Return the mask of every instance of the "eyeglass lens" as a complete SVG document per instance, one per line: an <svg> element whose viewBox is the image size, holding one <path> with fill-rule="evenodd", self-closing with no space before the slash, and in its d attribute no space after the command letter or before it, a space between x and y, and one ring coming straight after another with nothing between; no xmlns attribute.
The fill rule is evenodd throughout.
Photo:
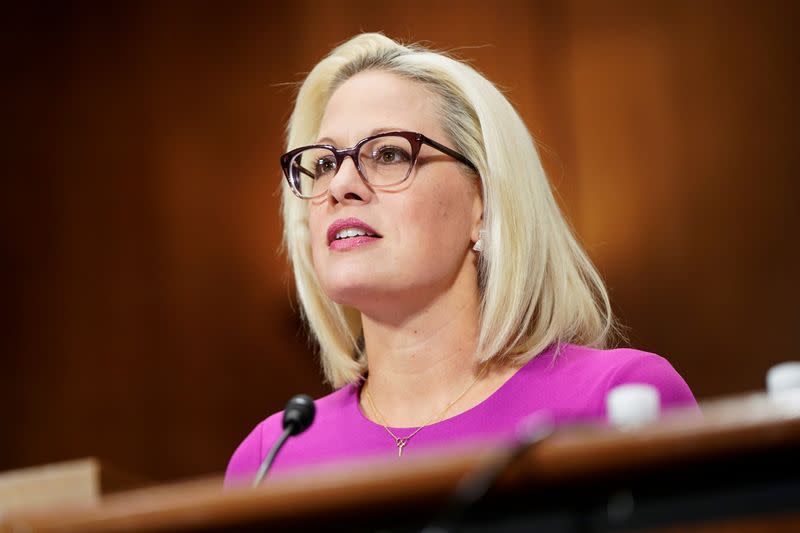
<svg viewBox="0 0 800 533"><path fill-rule="evenodd" d="M384 136L370 140L361 146L358 154L360 170L365 180L375 186L388 186L401 183L408 177L412 164L412 146L408 139L398 136ZM331 181L338 170L336 154L328 148L311 147L295 155L290 164L290 171L293 184L303 197L312 197L320 195L327 191Z"/></svg>

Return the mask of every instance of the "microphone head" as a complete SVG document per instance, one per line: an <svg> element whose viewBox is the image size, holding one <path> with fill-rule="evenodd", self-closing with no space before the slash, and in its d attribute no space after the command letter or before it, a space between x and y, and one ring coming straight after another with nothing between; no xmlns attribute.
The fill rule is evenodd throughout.
<svg viewBox="0 0 800 533"><path fill-rule="evenodd" d="M291 398L286 405L283 416L283 429L291 428L290 435L295 436L301 433L310 427L314 419L315 413L315 407L314 400L309 396L302 393Z"/></svg>

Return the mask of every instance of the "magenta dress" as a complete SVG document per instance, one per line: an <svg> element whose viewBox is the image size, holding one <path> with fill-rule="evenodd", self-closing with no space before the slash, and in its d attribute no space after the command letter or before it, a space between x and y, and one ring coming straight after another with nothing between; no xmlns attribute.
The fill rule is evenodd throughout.
<svg viewBox="0 0 800 533"><path fill-rule="evenodd" d="M495 392L479 404L460 414L425 427L413 437L403 449L403 457L399 459L396 444L384 427L369 420L363 415L358 402L360 385L348 385L316 401L317 413L312 426L300 436L290 438L273 463L270 476L275 477L307 467L379 456L391 456L400 460L438 448L477 441L508 441L514 438L521 422L536 414L545 415L557 424L604 420L606 394L617 385L628 383L643 383L653 385L660 391L662 409L697 405L688 386L667 360L655 354L632 349L601 350L566 344L560 346L557 354L554 346L544 351L521 368ZM282 432L282 411L260 422L238 447L230 460L225 477L226 487L249 482L273 444ZM404 437L417 428L390 428L399 437Z"/></svg>

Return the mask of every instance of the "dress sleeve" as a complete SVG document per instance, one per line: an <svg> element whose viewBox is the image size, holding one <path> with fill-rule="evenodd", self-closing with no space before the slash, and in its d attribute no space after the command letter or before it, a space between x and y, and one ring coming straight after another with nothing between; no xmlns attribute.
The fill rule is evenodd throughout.
<svg viewBox="0 0 800 533"><path fill-rule="evenodd" d="M640 383L652 385L659 390L662 409L677 407L697 407L697 403L688 385L684 380L665 358L655 354L631 350L635 355L626 359L624 363L617 368L609 380L608 391L619 385L630 383ZM603 405L603 412L605 415L605 406Z"/></svg>
<svg viewBox="0 0 800 533"><path fill-rule="evenodd" d="M263 429L266 422L262 420L240 444L232 456L228 464L224 480L224 486L226 489L247 484L250 479L254 476L260 466L262 455Z"/></svg>

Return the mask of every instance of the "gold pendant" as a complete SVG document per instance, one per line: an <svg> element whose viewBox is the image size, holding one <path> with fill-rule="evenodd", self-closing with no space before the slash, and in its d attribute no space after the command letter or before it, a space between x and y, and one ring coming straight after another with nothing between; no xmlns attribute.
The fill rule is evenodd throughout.
<svg viewBox="0 0 800 533"><path fill-rule="evenodd" d="M402 451L407 442L407 438L396 439L396 444L398 448L398 457L402 457Z"/></svg>

